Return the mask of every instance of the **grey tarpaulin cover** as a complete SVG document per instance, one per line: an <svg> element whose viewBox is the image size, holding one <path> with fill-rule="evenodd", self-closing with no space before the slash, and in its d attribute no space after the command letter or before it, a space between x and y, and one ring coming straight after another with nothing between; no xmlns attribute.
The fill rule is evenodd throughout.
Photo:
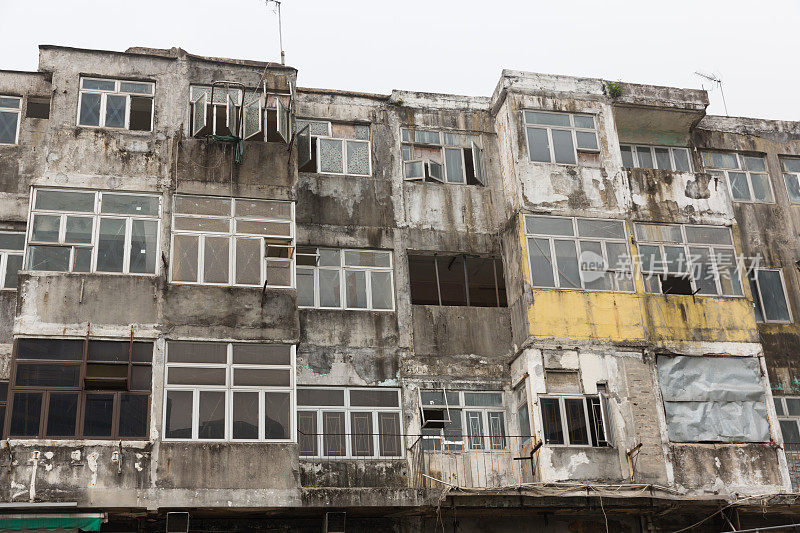
<svg viewBox="0 0 800 533"><path fill-rule="evenodd" d="M765 401L765 393L762 383L758 358L750 357L714 357L658 356L658 375L663 398L670 441L727 441L768 442L770 438Z"/></svg>

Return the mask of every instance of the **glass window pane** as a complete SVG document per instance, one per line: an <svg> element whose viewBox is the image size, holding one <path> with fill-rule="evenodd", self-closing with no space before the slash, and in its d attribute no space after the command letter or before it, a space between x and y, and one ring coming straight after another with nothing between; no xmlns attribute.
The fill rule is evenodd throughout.
<svg viewBox="0 0 800 533"><path fill-rule="evenodd" d="M198 260L199 236L175 235L173 241L172 281L187 281L196 282L198 278Z"/></svg>
<svg viewBox="0 0 800 533"><path fill-rule="evenodd" d="M574 240L555 240L554 245L556 260L556 266L559 278L559 286L563 288L581 288L578 264L578 259Z"/></svg>
<svg viewBox="0 0 800 533"><path fill-rule="evenodd" d="M101 94L85 93L81 93L81 104L78 124L86 126L99 126L100 122Z"/></svg>
<svg viewBox="0 0 800 533"><path fill-rule="evenodd" d="M344 406L344 391L340 389L308 388L297 388L297 404L307 406Z"/></svg>
<svg viewBox="0 0 800 533"><path fill-rule="evenodd" d="M59 360L66 360L79 361L83 359L84 344L84 340L45 339L26 338L17 338L16 355L16 359L36 359Z"/></svg>
<svg viewBox="0 0 800 533"><path fill-rule="evenodd" d="M66 219L65 238L65 242L69 243L88 244L92 243L93 218L89 217L83 217L67 216Z"/></svg>
<svg viewBox="0 0 800 533"><path fill-rule="evenodd" d="M111 127L121 128L125 127L127 97L122 95L106 95L106 106L105 127Z"/></svg>
<svg viewBox="0 0 800 533"><path fill-rule="evenodd" d="M800 398L786 398L786 403L788 415L793 416L800 416Z"/></svg>
<svg viewBox="0 0 800 533"><path fill-rule="evenodd" d="M570 444L574 445L579 444L589 444L589 441L585 415L585 403L583 399L574 399L566 398L564 402L565 411Z"/></svg>
<svg viewBox="0 0 800 533"><path fill-rule="evenodd" d="M22 267L22 255L13 255L9 254L7 257L7 262L3 288L17 288L18 284L18 272Z"/></svg>
<svg viewBox="0 0 800 533"><path fill-rule="evenodd" d="M702 226L686 226L686 235L688 243L697 244L711 244L732 245L732 239L730 230L726 227Z"/></svg>
<svg viewBox="0 0 800 533"><path fill-rule="evenodd" d="M38 437L39 431L42 403L42 393L27 393L17 392L13 395L11 419L9 435L21 437Z"/></svg>
<svg viewBox="0 0 800 533"><path fill-rule="evenodd" d="M134 219L132 222L132 229L130 251L130 273L155 273L157 253L158 222L153 220L138 220Z"/></svg>
<svg viewBox="0 0 800 533"><path fill-rule="evenodd" d="M31 240L41 242L50 242L57 243L59 239L60 216L56 215L49 215L35 214L33 221L31 235Z"/></svg>
<svg viewBox="0 0 800 533"><path fill-rule="evenodd" d="M536 128L531 128L527 128L528 147L530 159L531 161L544 162L551 162L548 134L546 129Z"/></svg>
<svg viewBox="0 0 800 533"><path fill-rule="evenodd" d="M129 82L122 81L120 84L120 91L141 94L153 94L153 86L151 83Z"/></svg>
<svg viewBox="0 0 800 533"><path fill-rule="evenodd" d="M148 365L132 365L131 370L130 391L150 391L152 387L151 379L152 377L151 367Z"/></svg>
<svg viewBox="0 0 800 533"><path fill-rule="evenodd" d="M794 444L800 443L800 432L798 429L797 420L779 420L781 430L783 437L785 443Z"/></svg>
<svg viewBox="0 0 800 533"><path fill-rule="evenodd" d="M672 165L670 156L670 152L669 148L654 147L654 149L657 168L664 170L672 170Z"/></svg>
<svg viewBox="0 0 800 533"><path fill-rule="evenodd" d="M526 216L525 219L526 232L543 235L547 235L570 236L574 235L572 219L568 218L539 216Z"/></svg>
<svg viewBox="0 0 800 533"><path fill-rule="evenodd" d="M688 272L688 261L685 255L685 248L682 246L664 246L664 265L668 273L684 274Z"/></svg>
<svg viewBox="0 0 800 533"><path fill-rule="evenodd" d="M122 394L120 398L120 406L119 433L119 437L133 437L135 438L148 436L148 424L149 396L141 394Z"/></svg>
<svg viewBox="0 0 800 533"><path fill-rule="evenodd" d="M296 271L296 281L298 306L302 306L313 307L315 304L315 300L314 296L315 292L314 285L314 269L302 269L298 268Z"/></svg>
<svg viewBox="0 0 800 533"><path fill-rule="evenodd" d="M783 174L790 202L796 203L800 203L800 174Z"/></svg>
<svg viewBox="0 0 800 533"><path fill-rule="evenodd" d="M231 200L226 198L176 195L174 201L175 213L220 216L231 216Z"/></svg>
<svg viewBox="0 0 800 533"><path fill-rule="evenodd" d="M439 283L442 305L461 306L466 305L467 291L465 276L464 261L464 256L441 256L437 257Z"/></svg>
<svg viewBox="0 0 800 533"><path fill-rule="evenodd" d="M192 438L192 417L193 395L192 391L173 391L167 391L166 400L165 431L165 438L184 439Z"/></svg>
<svg viewBox="0 0 800 533"><path fill-rule="evenodd" d="M156 196L151 196L109 193L102 193L101 210L102 213L142 215L158 216L159 212L160 198Z"/></svg>
<svg viewBox="0 0 800 533"><path fill-rule="evenodd" d="M46 246L29 246L28 251L29 260L28 265L28 270L55 271L65 272L69 271L70 261L70 247Z"/></svg>
<svg viewBox="0 0 800 533"><path fill-rule="evenodd" d="M401 442L400 417L399 413L388 413L378 412L378 419L379 445L379 454L384 457L389 456L402 456Z"/></svg>
<svg viewBox="0 0 800 533"><path fill-rule="evenodd" d="M632 148L631 146L621 145L620 149L622 157L622 163L624 167L634 167Z"/></svg>
<svg viewBox="0 0 800 533"><path fill-rule="evenodd" d="M232 230L230 228L231 220L228 218L215 218L193 217L189 217L175 216L173 230L186 231L209 232L217 232L228 233Z"/></svg>
<svg viewBox="0 0 800 533"><path fill-rule="evenodd" d="M92 250L91 248L79 248L75 247L74 250L72 264L72 272L88 272L91 270Z"/></svg>
<svg viewBox="0 0 800 533"><path fill-rule="evenodd" d="M541 398L540 401L542 413L544 436L546 444L564 444L564 437L561 422L559 400L556 398Z"/></svg>
<svg viewBox="0 0 800 533"><path fill-rule="evenodd" d="M399 407L398 390L372 390L352 389L349 391L350 405L360 407Z"/></svg>
<svg viewBox="0 0 800 533"><path fill-rule="evenodd" d="M718 294L715 279L714 271L708 248L693 248L689 248L692 275L695 281L698 293L704 295L709 294L713 295Z"/></svg>
<svg viewBox="0 0 800 533"><path fill-rule="evenodd" d="M226 368L179 367L168 367L168 378L167 383L181 385L226 385Z"/></svg>
<svg viewBox="0 0 800 533"><path fill-rule="evenodd" d="M577 147L580 148L593 150L597 150L598 146L596 133L590 132L576 131L576 137Z"/></svg>
<svg viewBox="0 0 800 533"><path fill-rule="evenodd" d="M81 369L79 365L75 365L44 363L18 363L16 369L15 382L16 386L60 387L75 387L79 386L80 373Z"/></svg>
<svg viewBox="0 0 800 533"><path fill-rule="evenodd" d="M321 248L318 250L319 254L319 266L340 266L341 262L341 255L340 250L336 249L331 249Z"/></svg>
<svg viewBox="0 0 800 533"><path fill-rule="evenodd" d="M784 411L782 399L779 397L773 397L774 406L776 411L777 416L782 416L786 413Z"/></svg>
<svg viewBox="0 0 800 533"><path fill-rule="evenodd" d="M225 439L225 391L199 391L198 439Z"/></svg>
<svg viewBox="0 0 800 533"><path fill-rule="evenodd" d="M340 294L340 270L321 269L318 271L319 281L319 298L321 307L341 307Z"/></svg>
<svg viewBox="0 0 800 533"><path fill-rule="evenodd" d="M458 148L445 148L444 151L446 177L447 181L453 183L464 183L464 170L462 157L463 153L462 149Z"/></svg>
<svg viewBox="0 0 800 533"><path fill-rule="evenodd" d="M87 360L97 362L127 362L129 360L131 347L130 342L126 341L122 342L116 341L93 340L89 341L87 355Z"/></svg>
<svg viewBox="0 0 800 533"><path fill-rule="evenodd" d="M265 411L264 415L265 439L290 439L290 417L291 413L290 396L289 392L272 392L264 391L264 397Z"/></svg>
<svg viewBox="0 0 800 533"><path fill-rule="evenodd" d="M317 456L317 413L314 411L298 411L297 429L298 437L298 448L300 456Z"/></svg>
<svg viewBox="0 0 800 533"><path fill-rule="evenodd" d="M764 322L764 317L762 311L762 306L755 277L757 272L749 272L748 277L751 294L752 295L755 320L758 322ZM776 404L777 407L777 401Z"/></svg>
<svg viewBox="0 0 800 533"><path fill-rule="evenodd" d="M612 238L621 239L625 239L625 227L623 221L611 220L577 219L578 235L582 237Z"/></svg>
<svg viewBox="0 0 800 533"><path fill-rule="evenodd" d="M42 190L36 190L35 209L57 211L94 212L94 205L95 193L68 191Z"/></svg>
<svg viewBox="0 0 800 533"><path fill-rule="evenodd" d="M576 115L572 118L574 119L574 124L576 128L581 128L594 129L594 120L592 116L580 115Z"/></svg>
<svg viewBox="0 0 800 533"><path fill-rule="evenodd" d="M291 371L287 369L253 368L234 368L233 385L238 386L291 386Z"/></svg>
<svg viewBox="0 0 800 533"><path fill-rule="evenodd" d="M227 363L227 345L223 343L170 341L168 344L168 362L210 363Z"/></svg>
<svg viewBox="0 0 800 533"><path fill-rule="evenodd" d="M743 295L743 291L734 249L716 248L714 250L717 268L723 295L738 296Z"/></svg>
<svg viewBox="0 0 800 533"><path fill-rule="evenodd" d="M641 146L637 146L636 150L639 168L647 168L651 169L655 168L652 153L650 147Z"/></svg>
<svg viewBox="0 0 800 533"><path fill-rule="evenodd" d="M109 91L115 91L115 86L116 82L112 80L104 80L86 79L82 79L82 88L87 89Z"/></svg>
<svg viewBox="0 0 800 533"><path fill-rule="evenodd" d="M557 163L576 164L575 151L573 144L572 132L563 130L551 130L555 162Z"/></svg>
<svg viewBox="0 0 800 533"><path fill-rule="evenodd" d="M114 394L87 394L85 398L85 402L83 432L83 437L110 437L112 433L114 398Z"/></svg>
<svg viewBox="0 0 800 533"><path fill-rule="evenodd" d="M506 449L505 436L506 434L505 429L504 412L487 412L488 426L488 433L490 437L490 445L491 449L495 450Z"/></svg>
<svg viewBox="0 0 800 533"><path fill-rule="evenodd" d="M498 392L464 392L464 406L503 406L502 393Z"/></svg>
<svg viewBox="0 0 800 533"><path fill-rule="evenodd" d="M367 308L366 271L359 271L345 270L345 277L346 308Z"/></svg>
<svg viewBox="0 0 800 533"><path fill-rule="evenodd" d="M349 174L362 175L370 175L370 159L369 142L346 141L347 159L347 171Z"/></svg>
<svg viewBox="0 0 800 533"><path fill-rule="evenodd" d="M242 220L236 219L236 229L237 233L253 234L260 235L291 236L291 223L287 222L264 221Z"/></svg>
<svg viewBox="0 0 800 533"><path fill-rule="evenodd" d="M789 311L783 289L783 285L779 270L758 270L757 272L761 301L763 305L766 320L771 321L789 321Z"/></svg>
<svg viewBox="0 0 800 533"><path fill-rule="evenodd" d="M258 392L233 392L233 439L259 439L259 405Z"/></svg>
<svg viewBox="0 0 800 533"><path fill-rule="evenodd" d="M683 238L680 225L644 224L634 223L636 239L643 242L666 242L683 243Z"/></svg>
<svg viewBox="0 0 800 533"><path fill-rule="evenodd" d="M261 285L261 243L260 239L236 238L236 283L240 284L257 285Z"/></svg>
<svg viewBox="0 0 800 533"><path fill-rule="evenodd" d="M7 144L15 144L17 140L17 134L19 118L19 112L0 112L0 143Z"/></svg>
<svg viewBox="0 0 800 533"><path fill-rule="evenodd" d="M493 258L481 258L467 257L467 270L468 288L470 300L470 305L476 307L496 307L503 304L498 302L498 289L495 277L495 263L500 261ZM502 275L502 271L498 269L497 274L498 280Z"/></svg>
<svg viewBox="0 0 800 533"><path fill-rule="evenodd" d="M741 156L744 161L744 167L746 170L758 172L765 172L766 170L764 158L759 156Z"/></svg>
<svg viewBox="0 0 800 533"><path fill-rule="evenodd" d="M205 237L204 262L204 283L228 283L229 265L229 252L228 248L229 242L229 238L225 237Z"/></svg>
<svg viewBox="0 0 800 533"><path fill-rule="evenodd" d="M627 242L605 242L608 263L607 268L618 271L631 271L632 263L629 253L629 248Z"/></svg>
<svg viewBox="0 0 800 533"><path fill-rule="evenodd" d="M281 201L265 200L235 199L235 213L237 217L250 217L291 220L291 203Z"/></svg>
<svg viewBox="0 0 800 533"><path fill-rule="evenodd" d="M374 271L370 273L372 304L372 309L379 309L383 310L392 308L392 293L391 272L380 272Z"/></svg>
<svg viewBox="0 0 800 533"><path fill-rule="evenodd" d="M291 352L292 348L290 345L272 344L233 344L233 364L240 364L282 365L291 365Z"/></svg>
<svg viewBox="0 0 800 533"><path fill-rule="evenodd" d="M267 259L266 268L266 277L267 281L270 286L276 286L287 287L291 286L292 263L288 261Z"/></svg>
<svg viewBox="0 0 800 533"><path fill-rule="evenodd" d="M563 113L556 113L536 111L525 111L525 119L527 123L558 126L570 126L570 118L569 114Z"/></svg>
<svg viewBox="0 0 800 533"><path fill-rule="evenodd" d="M675 165L675 170L687 172L691 170L689 159L688 150L684 148L674 148L672 149Z"/></svg>
<svg viewBox="0 0 800 533"><path fill-rule="evenodd" d="M553 272L553 267L550 248L550 243L548 239L534 238L528 238L528 248L531 272L533 279L533 285L541 287L555 287Z"/></svg>
<svg viewBox="0 0 800 533"><path fill-rule="evenodd" d="M125 237L125 231L126 221L123 219L100 218L100 222L97 252L97 271L102 272L122 272L123 268Z"/></svg>
<svg viewBox="0 0 800 533"><path fill-rule="evenodd" d="M25 243L25 234L20 232L4 232L0 231L0 249L7 250L23 250Z"/></svg>
<svg viewBox="0 0 800 533"><path fill-rule="evenodd" d="M754 197L756 201L772 202L773 198L768 175L766 174L750 174Z"/></svg>
<svg viewBox="0 0 800 533"><path fill-rule="evenodd" d="M320 172L336 173L340 174L344 174L344 166L342 140L328 139L321 138L319 141L319 162Z"/></svg>
<svg viewBox="0 0 800 533"><path fill-rule="evenodd" d="M789 172L800 173L800 158L788 158L781 157L780 160L784 171Z"/></svg>
<svg viewBox="0 0 800 533"><path fill-rule="evenodd" d="M374 452L373 441L372 412L351 412L351 444L353 456L373 456Z"/></svg>
<svg viewBox="0 0 800 533"><path fill-rule="evenodd" d="M728 175L732 198L737 201L750 201L751 199L750 193L747 181L747 175L743 172L737 172L729 171Z"/></svg>
<svg viewBox="0 0 800 533"><path fill-rule="evenodd" d="M345 436L345 412L323 412L322 416L323 420L323 455L328 456L342 456L346 455Z"/></svg>
<svg viewBox="0 0 800 533"><path fill-rule="evenodd" d="M390 266L390 254L386 252L358 251L354 250L347 250L345 253L345 265L350 266L388 267Z"/></svg>
<svg viewBox="0 0 800 533"><path fill-rule="evenodd" d="M469 449L477 450L484 449L484 438L483 417L481 412L471 411L465 411L466 418L467 432L469 445Z"/></svg>

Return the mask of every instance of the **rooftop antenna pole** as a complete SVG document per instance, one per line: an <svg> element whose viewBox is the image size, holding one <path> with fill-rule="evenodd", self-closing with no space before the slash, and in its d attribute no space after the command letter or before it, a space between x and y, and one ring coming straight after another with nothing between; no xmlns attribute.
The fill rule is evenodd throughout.
<svg viewBox="0 0 800 533"><path fill-rule="evenodd" d="M281 5L281 1L277 0L265 0L266 5L269 6L270 3L274 3L276 6L276 10L278 18L279 34L279 42L281 53L281 64L285 66L285 54L282 43L282 33L281 14L280 9Z"/></svg>
<svg viewBox="0 0 800 533"><path fill-rule="evenodd" d="M727 108L726 101L724 96L723 85L722 80L717 76L713 74L709 74L697 70L694 74L709 81L716 84L719 88L721 93L722 98L726 116L730 116Z"/></svg>

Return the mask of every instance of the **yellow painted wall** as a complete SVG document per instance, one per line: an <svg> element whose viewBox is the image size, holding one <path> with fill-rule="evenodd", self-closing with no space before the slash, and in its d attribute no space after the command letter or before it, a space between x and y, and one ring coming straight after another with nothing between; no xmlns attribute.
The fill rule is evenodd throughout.
<svg viewBox="0 0 800 533"><path fill-rule="evenodd" d="M615 341L645 341L649 342L670 341L744 342L758 342L759 339L748 288L745 283L745 298L730 298L698 296L645 294L641 278L637 273L635 293L621 293L579 290L532 289L532 300L527 309L529 334L535 337L567 339L593 339ZM523 275L526 285L530 286L530 273L528 269L527 246L524 229L524 217L520 213L519 224L523 262ZM630 252L636 254L635 245Z"/></svg>

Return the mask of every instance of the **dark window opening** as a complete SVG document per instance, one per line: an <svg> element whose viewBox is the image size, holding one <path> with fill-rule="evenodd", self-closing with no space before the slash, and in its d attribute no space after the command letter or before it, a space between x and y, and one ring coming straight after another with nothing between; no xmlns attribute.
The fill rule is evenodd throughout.
<svg viewBox="0 0 800 533"><path fill-rule="evenodd" d="M17 339L15 346L15 355L11 386L0 392L5 392L10 388L8 395L10 406L6 409L4 393L0 402L0 414L6 426L3 434L7 437L57 438L146 438L148 433L148 419L151 384L151 367L153 346L151 342L51 339Z"/></svg>
<svg viewBox="0 0 800 533"><path fill-rule="evenodd" d="M32 118L49 119L50 109L50 99L40 98L28 98L26 113L26 118Z"/></svg>
<svg viewBox="0 0 800 533"><path fill-rule="evenodd" d="M277 130L277 110L273 108L268 108L266 111L266 129L267 135L266 142L284 142ZM314 150L314 143L312 143L312 150ZM311 161L315 161L314 157Z"/></svg>
<svg viewBox="0 0 800 533"><path fill-rule="evenodd" d="M684 276L668 275L660 275L662 290L662 294L668 294L691 295L694 293L692 287L690 277Z"/></svg>
<svg viewBox="0 0 800 533"><path fill-rule="evenodd" d="M153 103L153 98L149 97L130 96L129 129L135 131L151 131Z"/></svg>
<svg viewBox="0 0 800 533"><path fill-rule="evenodd" d="M409 254L409 268L410 288L412 304L421 305L434 305L488 307L506 307L507 303L502 264L500 258L479 258L462 255L431 255Z"/></svg>
<svg viewBox="0 0 800 533"><path fill-rule="evenodd" d="M311 151L311 159L297 170L303 172L317 173L317 136L311 136L311 141L310 145Z"/></svg>

